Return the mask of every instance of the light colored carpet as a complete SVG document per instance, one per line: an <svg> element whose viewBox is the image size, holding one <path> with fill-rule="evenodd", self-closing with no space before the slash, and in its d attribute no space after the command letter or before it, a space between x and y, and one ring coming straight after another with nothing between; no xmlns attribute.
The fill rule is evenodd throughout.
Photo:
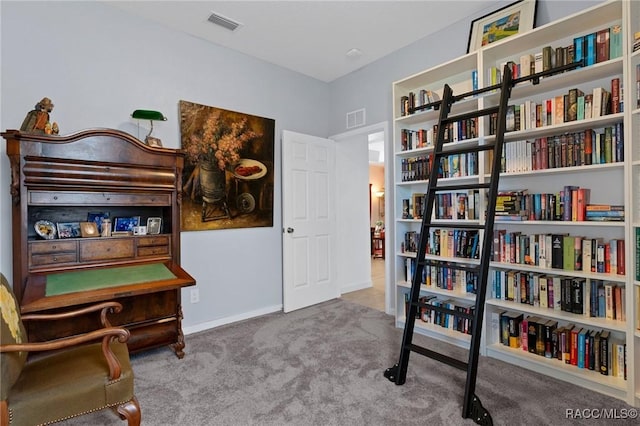
<svg viewBox="0 0 640 426"><path fill-rule="evenodd" d="M385 260L378 258L371 258L371 273L372 287L347 293L340 295L343 299L381 311L385 311Z"/></svg>
<svg viewBox="0 0 640 426"><path fill-rule="evenodd" d="M472 425L472 421L461 417L465 373L415 353L411 355L406 384L398 386L384 378L383 371L397 362L402 331L393 327L393 319L382 312L338 299L287 314L276 313L186 336L186 357L179 361L168 348L162 348L132 357L136 380L136 394L141 405L143 425L457 425ZM631 408L621 401L492 359L480 358L476 393L497 425L604 425L613 423L597 420L569 420L565 418L565 409ZM89 425L120 424L114 413L104 411L67 421L65 425ZM464 358L465 351L436 342L430 348L441 351L449 349ZM414 342L426 345L428 340L418 335Z"/></svg>

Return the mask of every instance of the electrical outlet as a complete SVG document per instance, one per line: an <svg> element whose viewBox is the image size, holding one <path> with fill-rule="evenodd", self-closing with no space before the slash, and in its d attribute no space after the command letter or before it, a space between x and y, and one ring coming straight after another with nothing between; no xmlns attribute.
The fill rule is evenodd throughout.
<svg viewBox="0 0 640 426"><path fill-rule="evenodd" d="M192 304L198 303L200 299L199 294L199 289L191 289L190 292L190 300Z"/></svg>

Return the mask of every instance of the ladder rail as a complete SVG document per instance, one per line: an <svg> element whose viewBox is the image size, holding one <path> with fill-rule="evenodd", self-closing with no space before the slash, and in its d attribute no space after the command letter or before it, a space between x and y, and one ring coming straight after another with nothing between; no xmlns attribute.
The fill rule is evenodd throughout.
<svg viewBox="0 0 640 426"><path fill-rule="evenodd" d="M486 210L485 226L483 239L479 281L481 284L476 295L475 311L476 319L472 325L472 336L471 340L463 409L463 417L467 418L472 416L477 373L477 369L482 330L482 322L484 314L488 276L493 239L493 231L495 219L496 201L499 183L501 158L504 142L504 134L506 130L506 114L510 92L513 87L511 69L505 66L501 92L496 133L496 141L494 145L488 201L489 200Z"/></svg>
<svg viewBox="0 0 640 426"><path fill-rule="evenodd" d="M434 161L432 162L429 179L428 190L426 195L427 201L424 206L421 230L421 236L418 244L416 260L416 267L412 277L412 283L410 293L410 301L416 301L419 297L422 273L424 266L424 258L427 242L423 235L429 228L431 221L431 214L435 200L434 191L438 178L437 152L441 152L443 143L445 130L444 126L439 125L436 141L436 145L433 155ZM406 381L406 374L410 355L416 316L417 316L417 306L410 302L406 318L400 356L398 366L399 366L398 373L394 378L395 383L399 385ZM452 92L451 87L445 84L442 102L440 108L440 116L439 123L442 123L449 113L452 99Z"/></svg>
<svg viewBox="0 0 640 426"><path fill-rule="evenodd" d="M462 414L462 418L471 418L478 424L492 425L492 419L475 394L478 364L489 270L492 250L496 205L500 173L500 166L506 128L506 116L510 94L515 83L509 65L505 65L503 79L500 85L481 89L482 93L497 89L501 91L498 105L474 112L449 117L452 104L463 97L468 97L472 92L455 97L449 84L444 85L442 100L438 103L440 109L435 147L431 155L431 164L417 250L410 291L399 361L395 366L385 371L385 377L399 385L405 383L410 353L413 351L466 371L466 376ZM471 334L467 363L412 343L416 319L421 308L470 320ZM461 313L443 306L432 305L420 301L420 290L423 272L426 265L470 271L476 273L478 281L473 313ZM482 242L478 264L458 267L452 265L470 260L465 258L445 260L426 258L426 252L431 226L442 228L477 229L482 231ZM488 196L485 219L477 224L452 221L431 220L437 193L463 189L482 189ZM491 172L489 182L438 186L438 168L441 159L451 155L492 150ZM490 116L497 113L496 137L494 142L470 147L446 149L444 138L447 124L460 118ZM535 80L536 76L530 76L527 80Z"/></svg>

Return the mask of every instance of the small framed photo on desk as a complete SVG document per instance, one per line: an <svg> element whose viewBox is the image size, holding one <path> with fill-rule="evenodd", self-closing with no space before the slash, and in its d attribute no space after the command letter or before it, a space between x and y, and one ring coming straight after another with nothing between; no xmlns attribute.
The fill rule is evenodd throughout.
<svg viewBox="0 0 640 426"><path fill-rule="evenodd" d="M147 233L150 234L159 234L161 233L162 223L162 218L158 217L149 217L147 221Z"/></svg>
<svg viewBox="0 0 640 426"><path fill-rule="evenodd" d="M128 232L133 233L133 228L139 226L140 216L134 216L130 217L115 217L114 227L113 231L118 232Z"/></svg>

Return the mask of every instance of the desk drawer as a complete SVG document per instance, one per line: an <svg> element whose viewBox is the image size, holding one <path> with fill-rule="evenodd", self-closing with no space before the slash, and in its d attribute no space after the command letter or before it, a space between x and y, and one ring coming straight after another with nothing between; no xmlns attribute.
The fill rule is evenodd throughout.
<svg viewBox="0 0 640 426"><path fill-rule="evenodd" d="M71 206L78 205L117 205L162 206L171 205L171 194L136 194L132 193L84 192L73 191L65 192L28 191L28 202L32 205L67 205Z"/></svg>
<svg viewBox="0 0 640 426"><path fill-rule="evenodd" d="M80 241L80 261L84 262L101 261L116 259L133 258L135 251L134 238L110 238L103 240L98 239L87 241Z"/></svg>
<svg viewBox="0 0 640 426"><path fill-rule="evenodd" d="M31 267L36 267L40 266L62 264L73 263L77 263L77 253L75 252L54 253L44 254L38 254L29 256L29 262Z"/></svg>
<svg viewBox="0 0 640 426"><path fill-rule="evenodd" d="M148 256L169 255L169 245L163 246L142 247L138 247L137 255L142 257L143 256Z"/></svg>
<svg viewBox="0 0 640 426"><path fill-rule="evenodd" d="M51 241L38 241L30 242L29 245L30 253L32 254L55 253L76 251L77 249L76 241L67 241L53 240Z"/></svg>
<svg viewBox="0 0 640 426"><path fill-rule="evenodd" d="M169 245L169 236L150 236L142 237L138 238L138 242L137 243L138 247L149 246Z"/></svg>

